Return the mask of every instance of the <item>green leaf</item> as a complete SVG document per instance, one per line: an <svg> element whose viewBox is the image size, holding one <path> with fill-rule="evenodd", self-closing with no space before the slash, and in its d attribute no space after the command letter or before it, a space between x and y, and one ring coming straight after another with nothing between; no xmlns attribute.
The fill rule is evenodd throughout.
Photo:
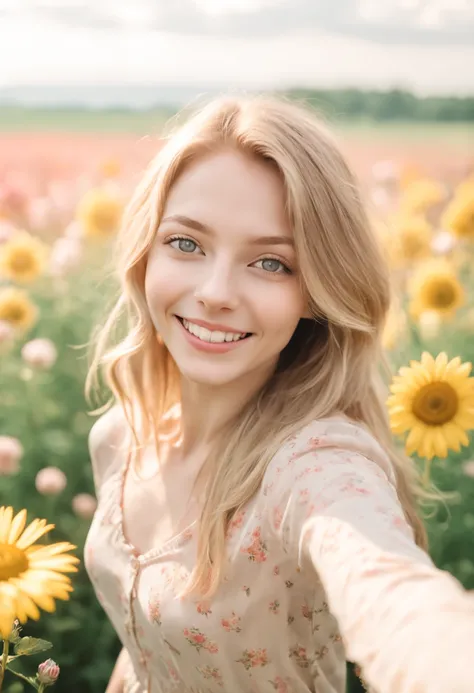
<svg viewBox="0 0 474 693"><path fill-rule="evenodd" d="M45 651L53 647L52 643L45 640L40 639L31 637L23 637L15 647L14 650L17 656L24 655L30 655Z"/></svg>

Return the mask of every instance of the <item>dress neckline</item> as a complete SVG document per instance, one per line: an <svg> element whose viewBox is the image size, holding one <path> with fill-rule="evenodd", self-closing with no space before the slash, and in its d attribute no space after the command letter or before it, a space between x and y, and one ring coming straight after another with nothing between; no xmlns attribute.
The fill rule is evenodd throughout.
<svg viewBox="0 0 474 693"><path fill-rule="evenodd" d="M159 557L174 549L178 548L189 541L193 535L193 530L197 523L197 519L192 522L180 531L166 539L163 542L160 547L153 547L144 552L139 550L130 540L127 534L124 509L124 498L125 486L132 460L131 450L129 449L124 463L121 467L119 473L119 496L118 500L119 506L119 532L121 541L126 548L137 560L142 561Z"/></svg>

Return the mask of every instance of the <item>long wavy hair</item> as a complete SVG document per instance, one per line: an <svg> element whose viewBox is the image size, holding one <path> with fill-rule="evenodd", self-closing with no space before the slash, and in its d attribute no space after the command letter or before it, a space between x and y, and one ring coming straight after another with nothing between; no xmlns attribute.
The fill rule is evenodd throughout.
<svg viewBox="0 0 474 693"><path fill-rule="evenodd" d="M385 403L390 370L381 346L381 334L391 299L390 274L367 214L357 181L330 132L308 107L284 99L261 96L218 97L200 109L168 137L149 166L128 207L117 246L120 295L98 337L87 385L89 394L101 371L117 403L121 405L137 445L154 440L159 454L160 437L169 431L169 412L180 403L180 375L173 358L153 326L145 298L144 283L149 251L153 244L170 189L187 166L207 153L230 147L274 165L283 182L287 214L294 236L302 286L314 319L301 319L273 375L223 429L203 467L208 472L199 526L197 563L185 592L211 596L219 585L224 565L226 534L231 518L257 493L271 458L285 439L310 421L341 413L366 427L385 449L394 466L399 500L419 546L426 547L426 535L417 507L422 491L415 465L393 443ZM116 326L126 317L126 333L123 339L114 338Z"/></svg>

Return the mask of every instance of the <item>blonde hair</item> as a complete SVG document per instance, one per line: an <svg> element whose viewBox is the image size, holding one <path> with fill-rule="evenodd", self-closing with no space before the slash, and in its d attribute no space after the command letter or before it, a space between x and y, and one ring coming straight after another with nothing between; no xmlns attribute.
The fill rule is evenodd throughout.
<svg viewBox="0 0 474 693"><path fill-rule="evenodd" d="M365 426L388 452L395 471L399 499L419 545L426 547L425 531L415 505L421 492L415 467L394 445L386 411L386 378L390 371L381 347L381 334L390 302L390 276L362 202L357 182L333 138L308 108L282 99L261 97L220 97L202 108L166 141L149 167L128 208L118 246L118 269L122 294L100 334L87 385L89 392L101 366L106 381L125 413L138 445L153 436L157 450L165 414L180 401L180 378L175 362L152 324L143 291L148 253L153 243L170 189L186 166L204 154L228 146L271 163L279 172L285 188L287 214L294 234L302 283L314 320L302 320L281 356L276 372L224 429L205 465L209 473L199 529L198 560L187 590L209 596L216 590L222 576L227 528L232 518L259 490L268 463L284 440L308 422L340 412ZM127 335L110 349L110 337L125 312L128 323Z"/></svg>

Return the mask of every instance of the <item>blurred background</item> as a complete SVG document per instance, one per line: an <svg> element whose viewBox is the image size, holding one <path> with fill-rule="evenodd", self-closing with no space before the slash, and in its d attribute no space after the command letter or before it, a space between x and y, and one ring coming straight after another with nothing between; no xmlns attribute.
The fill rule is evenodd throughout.
<svg viewBox="0 0 474 693"><path fill-rule="evenodd" d="M338 135L343 150L359 176L373 222L391 266L397 296L383 336L394 370L427 350L472 361L474 349L474 5L470 0L188 0L0 0L0 503L27 509L29 518L44 517L57 525L51 539L76 543L81 561L84 540L96 505L86 439L93 420L82 392L88 359L84 346L117 289L108 264L124 205L148 162L158 150L164 127L214 95L225 92L277 92L311 105ZM71 600L24 631L45 638L55 643L51 655L62 667L57 692L96 693L104 692L119 646L81 567ZM474 458L472 445L433 463L432 476L438 487L455 495L428 519L433 560L468 586L474 588ZM424 266L420 295L410 294L410 280ZM7 675L7 693L28 690ZM348 690L360 690L351 673ZM30 657L32 673L40 660Z"/></svg>

